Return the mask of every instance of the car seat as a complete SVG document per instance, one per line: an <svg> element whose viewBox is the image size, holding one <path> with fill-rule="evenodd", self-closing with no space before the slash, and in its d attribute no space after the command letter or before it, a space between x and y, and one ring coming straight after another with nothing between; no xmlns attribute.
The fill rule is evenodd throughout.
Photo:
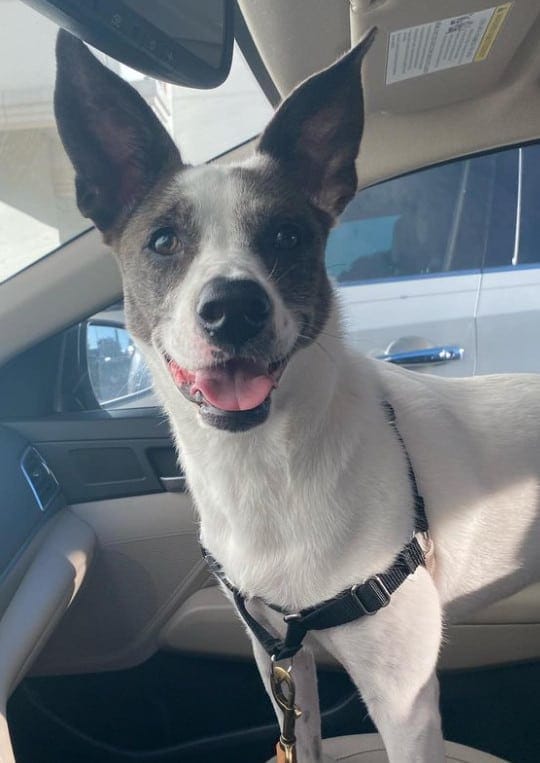
<svg viewBox="0 0 540 763"><path fill-rule="evenodd" d="M322 763L338 763L342 761L349 763L388 763L388 761L381 738L378 734L362 734L330 738L323 741L324 758ZM445 741L447 763L509 763L502 759L463 745ZM268 763L275 763L276 759L274 756Z"/></svg>

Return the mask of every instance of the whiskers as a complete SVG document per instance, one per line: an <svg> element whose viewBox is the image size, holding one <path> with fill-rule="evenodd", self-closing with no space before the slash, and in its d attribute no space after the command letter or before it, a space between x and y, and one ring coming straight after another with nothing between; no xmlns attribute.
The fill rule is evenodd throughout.
<svg viewBox="0 0 540 763"><path fill-rule="evenodd" d="M292 264L289 268L286 269L276 277L275 273L278 266L278 261L276 260L270 272L268 277L271 282L275 285L277 285L296 268L296 264Z"/></svg>

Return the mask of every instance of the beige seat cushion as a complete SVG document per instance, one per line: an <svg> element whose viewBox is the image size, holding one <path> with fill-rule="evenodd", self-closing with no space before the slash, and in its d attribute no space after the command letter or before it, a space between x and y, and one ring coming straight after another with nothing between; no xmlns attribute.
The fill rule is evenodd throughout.
<svg viewBox="0 0 540 763"><path fill-rule="evenodd" d="M380 735L376 734L364 734L338 737L324 740L323 745L325 756L325 763L332 763L344 761L348 763L388 763ZM446 750L446 759L448 763L508 763L501 759L480 751L451 742L445 742ZM275 763L274 757L267 763Z"/></svg>

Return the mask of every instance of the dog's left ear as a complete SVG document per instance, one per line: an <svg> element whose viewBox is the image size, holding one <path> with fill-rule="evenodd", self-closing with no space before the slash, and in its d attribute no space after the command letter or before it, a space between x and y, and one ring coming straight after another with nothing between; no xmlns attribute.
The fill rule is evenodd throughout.
<svg viewBox="0 0 540 763"><path fill-rule="evenodd" d="M275 159L306 193L313 204L335 219L357 191L357 178L355 163L363 130L364 118L363 95L361 81L361 62L375 38L376 30L374 27L358 45L331 66L300 84L282 104L265 130L258 145L258 151Z"/></svg>

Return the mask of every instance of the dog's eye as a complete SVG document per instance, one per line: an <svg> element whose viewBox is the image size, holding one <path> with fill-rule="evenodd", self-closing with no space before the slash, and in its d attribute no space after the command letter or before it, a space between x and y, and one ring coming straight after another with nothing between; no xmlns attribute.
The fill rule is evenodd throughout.
<svg viewBox="0 0 540 763"><path fill-rule="evenodd" d="M156 253L163 256L169 256L174 254L177 250L179 243L178 237L174 229L167 227L156 230L151 237L149 243L149 248Z"/></svg>
<svg viewBox="0 0 540 763"><path fill-rule="evenodd" d="M280 225L275 229L273 237L273 248L281 250L290 250L295 248L301 244L301 231L298 225L291 223L285 223Z"/></svg>

